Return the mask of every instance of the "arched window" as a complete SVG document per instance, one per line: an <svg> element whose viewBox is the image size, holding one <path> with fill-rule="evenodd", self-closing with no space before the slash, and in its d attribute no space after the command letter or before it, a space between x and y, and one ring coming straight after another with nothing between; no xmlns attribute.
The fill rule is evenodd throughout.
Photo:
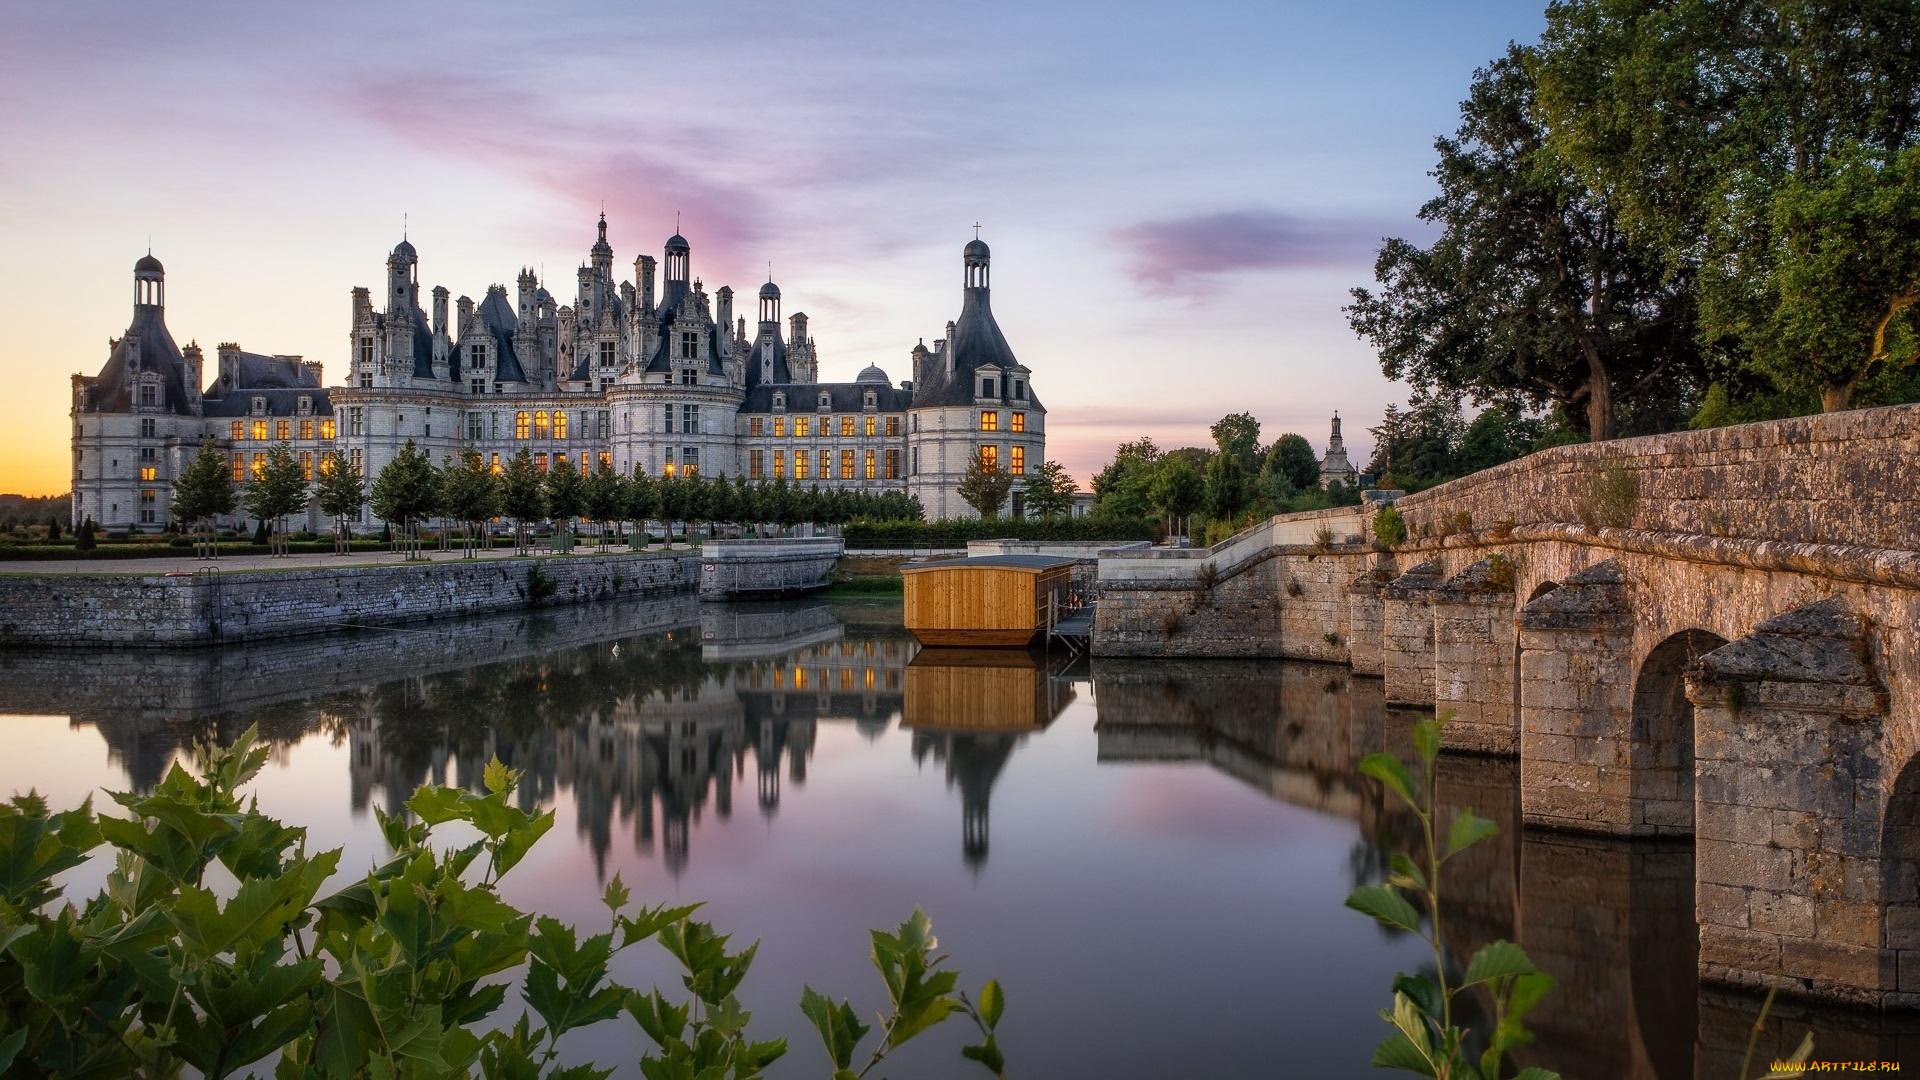
<svg viewBox="0 0 1920 1080"><path fill-rule="evenodd" d="M548 438L550 429L548 413L544 410L536 410L533 415L534 437L538 439Z"/></svg>
<svg viewBox="0 0 1920 1080"><path fill-rule="evenodd" d="M529 438L529 413L523 410L515 412L514 433L516 439L525 440Z"/></svg>

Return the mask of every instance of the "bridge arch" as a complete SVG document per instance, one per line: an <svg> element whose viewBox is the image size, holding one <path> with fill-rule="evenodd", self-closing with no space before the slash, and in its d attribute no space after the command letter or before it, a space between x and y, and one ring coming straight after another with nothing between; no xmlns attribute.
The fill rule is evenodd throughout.
<svg viewBox="0 0 1920 1080"><path fill-rule="evenodd" d="M1881 853L1882 945L1893 953L1893 963L1920 963L1920 754L1908 760L1893 783L1882 820Z"/></svg>
<svg viewBox="0 0 1920 1080"><path fill-rule="evenodd" d="M1634 808L1636 833L1691 836L1694 826L1694 751L1696 731L1693 705L1687 697L1684 676L1688 667L1701 656L1727 643L1712 631L1690 628L1670 635L1653 647L1640 665L1634 681L1630 735L1630 797Z"/></svg>

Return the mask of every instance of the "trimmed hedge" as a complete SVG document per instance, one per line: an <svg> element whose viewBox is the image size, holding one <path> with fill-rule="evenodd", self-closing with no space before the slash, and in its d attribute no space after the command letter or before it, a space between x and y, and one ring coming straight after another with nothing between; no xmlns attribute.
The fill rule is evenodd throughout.
<svg viewBox="0 0 1920 1080"><path fill-rule="evenodd" d="M947 519L931 522L904 520L875 521L862 519L849 522L841 530L849 548L959 544L971 540L1011 539L1041 541L1114 541L1153 540L1154 524L1143 520L1127 520L1101 516L1048 519Z"/></svg>

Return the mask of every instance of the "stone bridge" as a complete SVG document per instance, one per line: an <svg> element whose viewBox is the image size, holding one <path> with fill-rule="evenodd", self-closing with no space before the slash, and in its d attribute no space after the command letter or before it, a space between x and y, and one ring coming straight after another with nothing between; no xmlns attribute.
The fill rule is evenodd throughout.
<svg viewBox="0 0 1920 1080"><path fill-rule="evenodd" d="M1095 656L1266 656L1338 661L1381 679L1387 702L1452 713L1444 741L1450 751L1518 756L1522 817L1527 826L1629 837L1692 837L1699 969L1708 982L1787 991L1857 1005L1920 1007L1920 582L1920 405L1556 448L1399 500L1409 538L1389 549L1370 542L1371 521L1355 509L1276 518L1211 549L1103 557Z"/></svg>

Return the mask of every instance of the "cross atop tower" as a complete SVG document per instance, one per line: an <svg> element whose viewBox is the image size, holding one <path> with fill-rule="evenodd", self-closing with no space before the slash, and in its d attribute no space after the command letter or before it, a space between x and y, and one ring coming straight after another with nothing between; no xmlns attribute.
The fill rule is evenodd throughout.
<svg viewBox="0 0 1920 1080"><path fill-rule="evenodd" d="M982 228L981 223L976 222L974 226L975 232L975 239L978 240L979 238L980 229Z"/></svg>

